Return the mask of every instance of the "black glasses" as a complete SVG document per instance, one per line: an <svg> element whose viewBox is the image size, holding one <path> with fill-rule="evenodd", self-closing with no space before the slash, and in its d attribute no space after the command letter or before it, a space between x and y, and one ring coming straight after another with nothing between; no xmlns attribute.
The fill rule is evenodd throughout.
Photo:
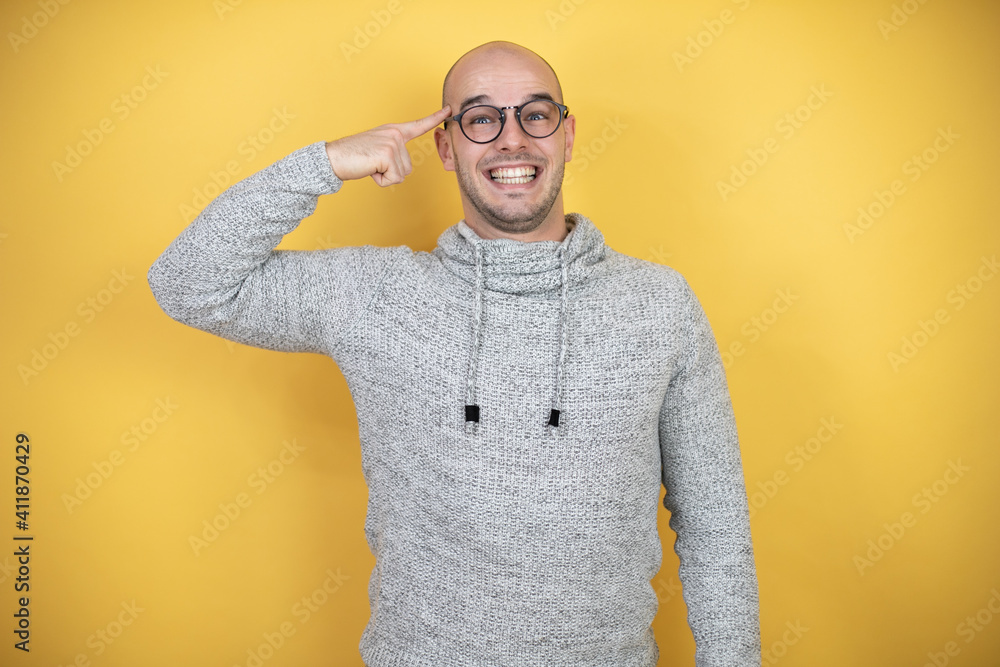
<svg viewBox="0 0 1000 667"><path fill-rule="evenodd" d="M550 100L535 99L518 106L497 107L489 105L479 105L470 107L459 114L446 119L458 122L463 133L470 141L481 144L490 143L500 136L507 118L505 110L514 109L518 124L527 136L540 139L545 138L555 133L559 127L563 118L568 116L568 107Z"/></svg>

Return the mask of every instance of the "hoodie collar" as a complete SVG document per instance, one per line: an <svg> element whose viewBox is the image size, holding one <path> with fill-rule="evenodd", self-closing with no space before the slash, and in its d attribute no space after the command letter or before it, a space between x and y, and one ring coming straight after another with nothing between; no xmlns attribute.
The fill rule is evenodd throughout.
<svg viewBox="0 0 1000 667"><path fill-rule="evenodd" d="M576 213L566 214L566 221L571 230L562 241L542 241L528 242L509 239L482 239L463 220L445 230L438 239L438 245L433 252L450 272L471 285L476 285L478 279L485 290L526 296L559 295L563 284L562 273L563 265L567 265L569 286L587 282L597 263L603 259L606 248L603 235L588 218Z"/></svg>
<svg viewBox="0 0 1000 667"><path fill-rule="evenodd" d="M463 220L443 232L433 252L450 272L473 286L475 293L474 319L471 324L472 338L467 376L465 408L466 432L473 432L480 421L480 406L477 401L475 384L479 353L484 304L483 294L486 290L524 296L555 295L559 300L559 355L554 361L555 391L545 425L550 428L557 428L560 422L563 367L567 348L566 314L569 304L569 286L583 283L591 278L607 249L603 236L590 220L575 212L565 216L569 232L562 241L545 241L527 242L508 239L482 239Z"/></svg>

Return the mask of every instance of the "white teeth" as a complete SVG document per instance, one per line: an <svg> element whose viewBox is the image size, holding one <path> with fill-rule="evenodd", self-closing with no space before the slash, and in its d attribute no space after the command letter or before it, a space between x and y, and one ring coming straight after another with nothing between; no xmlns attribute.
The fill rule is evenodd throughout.
<svg viewBox="0 0 1000 667"><path fill-rule="evenodd" d="M506 184L522 184L527 183L534 179L536 170L532 165L527 167L505 168L499 168L491 170L490 174L492 179L496 182Z"/></svg>

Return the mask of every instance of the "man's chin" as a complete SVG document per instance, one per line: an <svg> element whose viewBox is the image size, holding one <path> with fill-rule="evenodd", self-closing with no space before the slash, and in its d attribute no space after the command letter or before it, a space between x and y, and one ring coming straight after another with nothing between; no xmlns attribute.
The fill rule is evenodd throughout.
<svg viewBox="0 0 1000 667"><path fill-rule="evenodd" d="M515 209L497 209L479 210L480 214L485 221L495 228L508 232L529 232L538 228L545 220L550 211Z"/></svg>

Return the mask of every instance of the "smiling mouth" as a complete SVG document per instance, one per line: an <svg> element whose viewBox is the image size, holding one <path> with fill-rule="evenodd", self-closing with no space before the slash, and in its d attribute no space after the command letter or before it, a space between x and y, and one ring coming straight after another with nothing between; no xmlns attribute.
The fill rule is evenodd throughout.
<svg viewBox="0 0 1000 667"><path fill-rule="evenodd" d="M493 182L501 184L525 184L534 180L536 176L536 168L533 166L522 166L520 167L500 167L490 170L489 174Z"/></svg>

